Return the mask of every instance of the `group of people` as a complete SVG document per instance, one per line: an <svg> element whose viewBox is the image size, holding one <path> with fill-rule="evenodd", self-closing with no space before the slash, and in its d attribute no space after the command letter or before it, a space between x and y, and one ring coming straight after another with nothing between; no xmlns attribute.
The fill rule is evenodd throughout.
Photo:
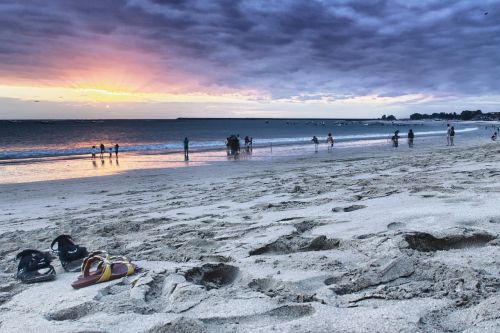
<svg viewBox="0 0 500 333"><path fill-rule="evenodd" d="M120 145L116 144L115 145L113 150L113 147L109 147L108 151L109 153L109 158L112 158L113 152L115 153L115 157L118 158L119 146ZM102 142L99 147L100 148L100 159L102 160L104 157L105 152L106 154L106 148ZM91 151L92 159L95 159L97 154L99 151L96 147L97 146L92 146Z"/></svg>
<svg viewBox="0 0 500 333"><path fill-rule="evenodd" d="M227 156L233 156L240 154L240 138L239 134L235 135L233 134L226 138L225 142L227 149ZM455 131L454 126L447 125L447 146L454 146ZM251 152L253 145L253 138L245 135L244 142L245 148L247 152ZM189 140L187 137L183 140L184 154L185 161L189 160ZM412 129L409 129L407 136L407 140L409 148L413 148L415 135ZM391 138L392 146L396 149L399 145L399 130L396 130L394 134ZM333 151L334 141L332 134L328 133L326 140L328 147L328 152ZM108 147L109 157L111 159L114 151L116 157L118 159L119 145L115 143L115 147ZM315 144L315 152L318 153L319 139L314 135L311 141ZM106 152L106 147L101 143L99 147L100 148L100 158L103 159ZM95 159L99 150L93 145L91 151L92 155L92 159ZM498 134L496 130L491 137L491 140L496 141Z"/></svg>
<svg viewBox="0 0 500 333"><path fill-rule="evenodd" d="M397 148L399 145L399 138L400 138L399 134L399 130L396 130L394 134L391 138L391 140L393 147ZM414 144L414 137L415 137L414 133L412 129L410 129L407 136L408 144L409 148L413 148Z"/></svg>
<svg viewBox="0 0 500 333"><path fill-rule="evenodd" d="M454 146L454 142L455 132L454 126L449 126L451 125L447 124L447 146ZM415 135L412 129L409 129L407 136L407 140L409 148L413 148L414 144L414 139ZM397 148L399 145L399 130L396 130L394 134L391 138L391 141L394 148Z"/></svg>
<svg viewBox="0 0 500 333"><path fill-rule="evenodd" d="M240 138L239 134L235 135L233 134L226 138L225 143L227 150L227 155L230 156L234 156L239 154L241 150L240 143ZM253 146L253 138L245 135L244 142L245 149L248 153L252 150Z"/></svg>
<svg viewBox="0 0 500 333"><path fill-rule="evenodd" d="M331 152L333 149L334 142L333 137L331 133L328 133L328 135L326 141L326 142L328 146L328 152ZM319 139L315 136L314 135L311 141L314 143L315 147L315 151L317 154L318 150L319 144Z"/></svg>
<svg viewBox="0 0 500 333"><path fill-rule="evenodd" d="M409 129L407 136L408 144L409 148L413 148L414 146L414 139L415 135L412 129ZM396 130L394 134L391 138L392 144L393 142L393 147L397 148L399 144L399 130Z"/></svg>

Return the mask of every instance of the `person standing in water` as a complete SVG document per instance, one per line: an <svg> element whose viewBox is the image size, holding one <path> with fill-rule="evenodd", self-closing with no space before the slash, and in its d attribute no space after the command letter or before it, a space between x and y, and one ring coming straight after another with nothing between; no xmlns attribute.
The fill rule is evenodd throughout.
<svg viewBox="0 0 500 333"><path fill-rule="evenodd" d="M326 142L328 145L328 152L331 152L333 149L333 145L334 143L333 138L331 133L329 133L327 139L326 138Z"/></svg>
<svg viewBox="0 0 500 333"><path fill-rule="evenodd" d="M393 147L396 148L398 147L399 134L399 130L396 130L394 134L391 139L391 140L393 143Z"/></svg>
<svg viewBox="0 0 500 333"><path fill-rule="evenodd" d="M104 144L101 143L100 146L100 157L102 160L104 155L105 149L105 148Z"/></svg>
<svg viewBox="0 0 500 333"><path fill-rule="evenodd" d="M451 141L450 139L451 129L449 124L447 124L447 146L450 146L450 141Z"/></svg>
<svg viewBox="0 0 500 333"><path fill-rule="evenodd" d="M186 161L189 159L189 141L187 137L186 136L183 142L184 148L184 157Z"/></svg>
<svg viewBox="0 0 500 333"><path fill-rule="evenodd" d="M454 146L454 139L455 133L454 126L452 126L450 130L449 139L450 137L450 145L453 146Z"/></svg>
<svg viewBox="0 0 500 333"><path fill-rule="evenodd" d="M311 141L315 144L315 151L317 154L318 150L319 141L318 138L315 136L314 135Z"/></svg>
<svg viewBox="0 0 500 333"><path fill-rule="evenodd" d="M118 159L118 157L119 145L117 144L116 143L114 149L115 147L115 158Z"/></svg>
<svg viewBox="0 0 500 333"><path fill-rule="evenodd" d="M96 157L96 155L97 151L96 146L92 146L91 151L92 159L95 159Z"/></svg>
<svg viewBox="0 0 500 333"><path fill-rule="evenodd" d="M413 130L411 128L408 133L408 142L409 148L413 148L414 134Z"/></svg>

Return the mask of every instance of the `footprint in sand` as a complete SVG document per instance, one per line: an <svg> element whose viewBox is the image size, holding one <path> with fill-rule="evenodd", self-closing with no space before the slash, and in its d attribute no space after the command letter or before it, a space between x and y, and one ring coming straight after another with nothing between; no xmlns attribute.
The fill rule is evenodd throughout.
<svg viewBox="0 0 500 333"><path fill-rule="evenodd" d="M406 226L406 224L401 222L392 222L387 225L387 229L390 230L397 230L402 228Z"/></svg>
<svg viewBox="0 0 500 333"><path fill-rule="evenodd" d="M411 233L404 236L404 240L408 243L408 247L414 250L421 252L448 251L446 250L470 248L484 246L489 242L497 238L493 235L482 231L472 231L470 232L465 232L462 234L453 234L442 237L436 237L428 233L418 232Z"/></svg>
<svg viewBox="0 0 500 333"><path fill-rule="evenodd" d="M331 210L334 212L351 212L357 210L366 208L368 206L362 205L350 205L352 206L344 207L336 207Z"/></svg>

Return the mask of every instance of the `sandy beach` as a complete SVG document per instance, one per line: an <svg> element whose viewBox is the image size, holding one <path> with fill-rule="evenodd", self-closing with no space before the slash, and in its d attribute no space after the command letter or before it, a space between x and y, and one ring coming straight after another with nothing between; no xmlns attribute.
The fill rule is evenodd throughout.
<svg viewBox="0 0 500 333"><path fill-rule="evenodd" d="M0 331L5 332L440 332L500 332L500 250L498 236L500 232L500 149L495 142L471 147L438 148L412 152L408 150L337 158L335 154L279 160L247 161L174 169L137 170L109 176L16 184L0 185ZM17 267L16 254L26 248L46 250L58 234L71 234L77 242L92 250L103 249L110 253L129 256L142 270L130 277L73 291L70 284L79 274L64 272L58 260L54 259L57 275L56 281L25 286L14 279Z"/></svg>

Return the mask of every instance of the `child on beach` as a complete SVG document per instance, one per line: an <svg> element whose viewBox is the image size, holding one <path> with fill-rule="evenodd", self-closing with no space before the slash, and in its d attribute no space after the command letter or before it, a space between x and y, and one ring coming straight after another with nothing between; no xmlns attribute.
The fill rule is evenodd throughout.
<svg viewBox="0 0 500 333"><path fill-rule="evenodd" d="M96 155L97 151L96 146L92 146L91 151L92 159L95 159L96 157Z"/></svg>
<svg viewBox="0 0 500 333"><path fill-rule="evenodd" d="M454 126L452 126L450 130L449 139L450 145L453 146L454 146L454 139L455 133Z"/></svg>
<svg viewBox="0 0 500 333"><path fill-rule="evenodd" d="M113 154L113 150L111 146L109 149L109 158L111 159Z"/></svg>
<svg viewBox="0 0 500 333"><path fill-rule="evenodd" d="M494 133L491 138L492 141L496 141L497 137L497 132L494 132Z"/></svg>
<svg viewBox="0 0 500 333"><path fill-rule="evenodd" d="M100 146L100 158L103 159L104 151L105 153L105 148L104 144L101 143Z"/></svg>

